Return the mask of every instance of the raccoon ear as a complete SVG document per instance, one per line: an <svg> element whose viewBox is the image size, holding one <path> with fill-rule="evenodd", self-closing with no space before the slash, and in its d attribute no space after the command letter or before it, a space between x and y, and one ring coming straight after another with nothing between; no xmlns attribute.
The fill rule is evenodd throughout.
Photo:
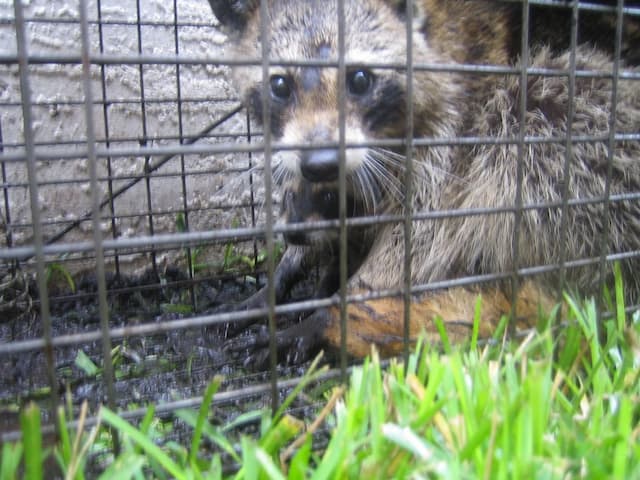
<svg viewBox="0 0 640 480"><path fill-rule="evenodd" d="M413 11L413 23L417 29L421 30L426 21L426 12L424 7L419 0L386 0L386 3L397 13L400 18L406 19L408 9L411 4Z"/></svg>
<svg viewBox="0 0 640 480"><path fill-rule="evenodd" d="M212 9L214 14L221 24L234 30L238 31L242 31L246 25L248 19L258 4L260 0L209 0Z"/></svg>

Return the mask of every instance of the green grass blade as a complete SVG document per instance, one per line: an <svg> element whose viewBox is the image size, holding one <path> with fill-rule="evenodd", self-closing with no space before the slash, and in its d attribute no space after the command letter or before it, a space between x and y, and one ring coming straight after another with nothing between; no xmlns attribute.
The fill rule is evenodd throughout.
<svg viewBox="0 0 640 480"><path fill-rule="evenodd" d="M625 301L623 289L622 274L620 264L619 262L614 262L614 282L615 290L616 312L617 327L620 332L624 331L626 317L625 310Z"/></svg>
<svg viewBox="0 0 640 480"><path fill-rule="evenodd" d="M235 478L237 479L250 480L257 480L259 477L259 464L256 455L257 446L255 442L248 438L244 437L241 439L242 457L241 468L238 472Z"/></svg>
<svg viewBox="0 0 640 480"><path fill-rule="evenodd" d="M139 429L142 433L146 435L148 434L155 415L155 405L151 404L147 408L145 415L140 423Z"/></svg>
<svg viewBox="0 0 640 480"><path fill-rule="evenodd" d="M308 435L303 445L298 450L290 462L288 479L299 479L306 478L306 474L310 467L309 463L312 451L312 435Z"/></svg>
<svg viewBox="0 0 640 480"><path fill-rule="evenodd" d="M43 457L40 410L35 403L29 403L20 414L20 419L24 448L25 478L31 480L39 480L43 478Z"/></svg>
<svg viewBox="0 0 640 480"><path fill-rule="evenodd" d="M146 462L145 457L132 451L122 453L98 478L98 480L127 480L135 477L139 474L143 474L142 469Z"/></svg>
<svg viewBox="0 0 640 480"><path fill-rule="evenodd" d="M97 366L86 354L83 350L79 349L76 356L74 362L77 367L83 371L86 375L90 377L94 377L98 375L101 371L100 367Z"/></svg>
<svg viewBox="0 0 640 480"><path fill-rule="evenodd" d="M633 410L630 398L627 396L623 396L620 402L618 417L618 441L615 447L614 456L613 478L627 478L627 459L631 445L630 444L632 437L632 422Z"/></svg>
<svg viewBox="0 0 640 480"><path fill-rule="evenodd" d="M326 366L322 368L318 369L318 365L323 355L321 351L316 357L308 368L307 371L292 391L282 403L277 411L273 416L273 420L277 422L282 416L289 406L306 386L316 378L327 370Z"/></svg>
<svg viewBox="0 0 640 480"><path fill-rule="evenodd" d="M212 426L209 422L204 422L202 425L202 433L212 442L217 445L227 453L231 455L236 462L240 463L241 459L231 443L224 435L220 429ZM196 426L198 417L194 411L190 410L177 410L175 415L193 428Z"/></svg>
<svg viewBox="0 0 640 480"><path fill-rule="evenodd" d="M64 406L58 406L58 419L59 443L58 453L59 452L58 460L62 468L66 469L70 465L72 454L72 447L70 437L67 428Z"/></svg>
<svg viewBox="0 0 640 480"><path fill-rule="evenodd" d="M220 431L225 432L230 431L240 426L244 425L248 423L253 423L259 420L262 416L263 412L260 410L254 410L239 415L234 419L230 422L222 427Z"/></svg>
<svg viewBox="0 0 640 480"><path fill-rule="evenodd" d="M202 435L203 426L207 421L207 416L210 409L210 405L213 397L219 388L222 382L222 377L217 375L208 386L205 392L199 411L193 434L189 456L189 459L192 464L196 464L197 455Z"/></svg>
<svg viewBox="0 0 640 480"><path fill-rule="evenodd" d="M474 312L473 327L470 348L471 351L477 351L477 344L479 333L479 327L481 320L482 298L479 294L475 303Z"/></svg>
<svg viewBox="0 0 640 480"><path fill-rule="evenodd" d="M137 444L154 460L166 470L171 475L179 480L186 480L188 477L181 467L177 464L159 447L150 439L130 424L108 409L103 406L100 411L100 415L104 422L115 428L123 434L128 436Z"/></svg>
<svg viewBox="0 0 640 480"><path fill-rule="evenodd" d="M510 318L506 315L501 316L501 317L497 327L496 328L492 336L492 339L496 341L500 341L509 324Z"/></svg>
<svg viewBox="0 0 640 480"><path fill-rule="evenodd" d="M257 447L255 454L257 460L265 472L270 480L286 480L280 469L273 461L269 454L268 454L261 448Z"/></svg>
<svg viewBox="0 0 640 480"><path fill-rule="evenodd" d="M428 462L432 460L433 455L431 450L427 444L412 430L407 427L401 427L397 424L387 423L382 426L382 431L385 437L400 447L408 451L420 461L423 462Z"/></svg>
<svg viewBox="0 0 640 480"><path fill-rule="evenodd" d="M140 423L138 429L144 436L148 436L151 428L152 423L154 419L155 411L155 405L151 404L147 408L145 414ZM133 446L133 452L141 455L144 453L144 449L139 445L137 444Z"/></svg>
<svg viewBox="0 0 640 480"><path fill-rule="evenodd" d="M205 473L204 478L208 480L218 480L222 479L222 474L223 470L222 465L220 454L217 453L212 456L209 467L209 470Z"/></svg>
<svg viewBox="0 0 640 480"><path fill-rule="evenodd" d="M300 433L304 425L301 421L296 419L290 415L284 415L277 423L273 424L264 437L260 439L259 443L260 447L270 454L274 454L288 442Z"/></svg>
<svg viewBox="0 0 640 480"><path fill-rule="evenodd" d="M2 445L2 454L0 458L0 480L12 480L18 478L18 468L22 459L23 449L21 442L11 443L7 442Z"/></svg>
<svg viewBox="0 0 640 480"><path fill-rule="evenodd" d="M443 351L448 355L451 351L451 346L443 319L439 316L436 316L433 320L435 324L442 342Z"/></svg>

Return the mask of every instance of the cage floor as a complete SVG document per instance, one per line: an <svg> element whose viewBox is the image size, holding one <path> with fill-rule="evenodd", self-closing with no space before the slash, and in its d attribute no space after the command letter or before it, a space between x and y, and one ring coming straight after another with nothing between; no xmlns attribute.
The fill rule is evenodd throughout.
<svg viewBox="0 0 640 480"><path fill-rule="evenodd" d="M237 351L230 352L224 348L227 337L224 327L211 326L191 329L178 330L147 336L134 336L111 341L117 409L125 411L201 396L214 375L222 375L225 379L220 391L238 391L237 399L217 407L215 420L223 424L248 411L270 405L269 394L243 393L246 387L268 383L271 372L256 365L245 365L247 356ZM157 322L228 309L257 290L256 283L251 276L235 276L195 282L185 282L177 269L164 269L162 286L153 270L138 276L113 276L108 279L108 302L111 327ZM21 406L33 400L43 408L45 425L51 418L50 407L51 389L45 354L42 350L30 350L0 358L0 369L6 373L0 376L0 431L8 432L19 428L18 415ZM54 368L58 383L58 397L69 399L75 413L86 399L93 414L101 404L107 403L107 393L102 371L102 342L93 342L54 349ZM42 337L42 326L33 278L25 275L10 276L7 272L2 282L5 311L0 322L0 343ZM59 291L52 295L51 310L53 336L100 329L95 277L89 275L77 281L74 292ZM304 374L307 364L290 367L280 363L276 372L280 380ZM175 424L169 439L186 440L189 434ZM190 295L197 296L198 310L188 310ZM306 396L296 407L305 409L315 402ZM252 335L253 326L237 335ZM313 287L303 285L298 295ZM282 322L297 321L290 317Z"/></svg>

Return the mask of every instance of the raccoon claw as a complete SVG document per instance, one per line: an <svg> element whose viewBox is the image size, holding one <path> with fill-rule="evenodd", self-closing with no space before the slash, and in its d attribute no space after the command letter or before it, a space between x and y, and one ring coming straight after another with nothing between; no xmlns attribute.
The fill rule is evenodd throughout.
<svg viewBox="0 0 640 480"><path fill-rule="evenodd" d="M262 290L239 303L227 303L219 305L210 311L210 313L220 313L241 312L254 309L263 308L263 295ZM220 324L217 331L220 336L225 339L229 339L235 337L245 330L264 319L261 317L247 317Z"/></svg>
<svg viewBox="0 0 640 480"><path fill-rule="evenodd" d="M224 346L224 350L231 353L236 352L250 351L261 347L268 346L269 338L268 330L266 326L261 325L259 326L251 327L248 332L242 335L232 336L229 337Z"/></svg>
<svg viewBox="0 0 640 480"><path fill-rule="evenodd" d="M286 365L298 365L312 358L317 352L324 342L323 333L325 322L318 320L321 311L317 311L305 320L289 328L276 332L275 337L275 344L279 361ZM247 355L242 365L256 369L264 369L268 364L270 352L270 340L269 329L265 326L260 326L252 333L230 339L224 346L225 351L242 355Z"/></svg>

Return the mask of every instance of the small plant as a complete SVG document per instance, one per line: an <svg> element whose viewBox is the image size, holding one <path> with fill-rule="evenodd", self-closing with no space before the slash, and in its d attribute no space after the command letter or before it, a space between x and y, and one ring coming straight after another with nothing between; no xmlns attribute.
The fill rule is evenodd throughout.
<svg viewBox="0 0 640 480"><path fill-rule="evenodd" d="M200 272L212 269L220 273L237 273L238 270L244 270L239 267L248 267L249 270L254 270L266 260L267 252L264 248L259 251L256 256L247 255L239 252L235 242L230 241L224 244L221 261L214 263L200 261L200 258L204 252L203 247L198 247L189 249L190 254L189 258L191 267L191 275L194 276ZM176 216L175 223L175 227L178 232L186 232L187 228L184 214L180 211ZM284 250L284 245L280 242L275 242L274 247L274 254L277 261L281 256ZM162 307L168 313L192 313L179 307L176 312L174 307L168 304ZM238 219L235 217L231 223L231 228L236 228L240 225Z"/></svg>
<svg viewBox="0 0 640 480"><path fill-rule="evenodd" d="M76 357L74 362L77 367L84 372L85 375L89 377L94 377L101 373L101 368L96 365L83 350L79 349L77 352Z"/></svg>
<svg viewBox="0 0 640 480"><path fill-rule="evenodd" d="M63 264L54 262L48 264L46 270L46 275L47 283L50 284L58 278L62 278L69 288L72 293L76 293L76 287L75 282L71 274L68 270Z"/></svg>

